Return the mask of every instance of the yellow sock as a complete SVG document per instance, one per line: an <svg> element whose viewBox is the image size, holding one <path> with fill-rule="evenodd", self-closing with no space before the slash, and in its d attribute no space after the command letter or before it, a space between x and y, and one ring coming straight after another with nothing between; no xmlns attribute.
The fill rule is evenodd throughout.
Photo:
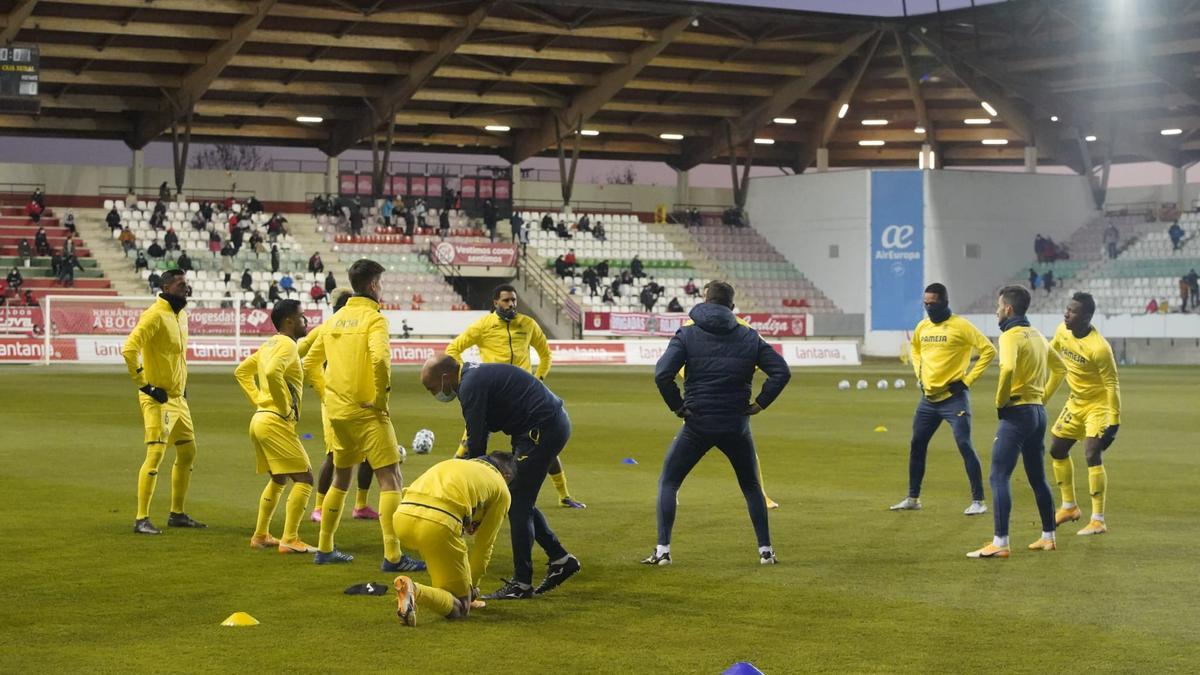
<svg viewBox="0 0 1200 675"><path fill-rule="evenodd" d="M560 501L569 497L569 493L567 487L565 475L565 469L556 474L552 473L548 474L554 485L558 493Z"/></svg>
<svg viewBox="0 0 1200 675"><path fill-rule="evenodd" d="M164 455L164 445L159 443L147 445L146 457L138 473L137 502L137 519L147 518L149 505L156 487L158 468Z"/></svg>
<svg viewBox="0 0 1200 675"><path fill-rule="evenodd" d="M184 506L189 486L196 449L194 442L188 442L177 444L175 449L176 455L174 464L172 468L171 483L172 487L171 496L171 512L178 513L185 513Z"/></svg>
<svg viewBox="0 0 1200 675"><path fill-rule="evenodd" d="M283 541L293 541L298 539L298 527L307 508L308 500L312 491L311 483L293 483L286 505L283 537Z"/></svg>
<svg viewBox="0 0 1200 675"><path fill-rule="evenodd" d="M466 447L467 435L465 429L455 454L455 458L463 458L467 457L468 452Z"/></svg>
<svg viewBox="0 0 1200 675"><path fill-rule="evenodd" d="M314 510L321 510L324 499L326 492L316 492L316 497L314 501Z"/></svg>
<svg viewBox="0 0 1200 675"><path fill-rule="evenodd" d="M269 479L260 497L258 505L258 512L254 534L256 536L262 536L269 535L269 526L283 490L284 486Z"/></svg>
<svg viewBox="0 0 1200 675"><path fill-rule="evenodd" d="M368 506L369 488L364 490L360 488L356 490L355 509L362 509Z"/></svg>
<svg viewBox="0 0 1200 675"><path fill-rule="evenodd" d="M761 464L758 464L758 479L760 484L760 488L764 499L768 504L768 507L772 501L765 491L765 484L762 473Z"/></svg>
<svg viewBox="0 0 1200 675"><path fill-rule="evenodd" d="M402 553L395 532L393 520L394 515L400 504L402 494L398 491L381 491L379 501L379 520L382 532L385 558L392 563L398 561Z"/></svg>
<svg viewBox="0 0 1200 675"><path fill-rule="evenodd" d="M448 591L414 582L415 598L419 607L444 617L450 614L454 606L455 597Z"/></svg>
<svg viewBox="0 0 1200 675"><path fill-rule="evenodd" d="M1070 456L1065 459L1053 459L1053 471L1056 481L1061 493L1063 504L1072 504L1076 503L1076 499L1073 481L1073 462Z"/></svg>
<svg viewBox="0 0 1200 675"><path fill-rule="evenodd" d="M1107 479L1105 467L1101 465L1089 467L1088 472L1088 479L1089 487L1092 503L1092 520L1103 520L1106 500L1107 484Z"/></svg>
<svg viewBox="0 0 1200 675"><path fill-rule="evenodd" d="M319 551L328 553L334 549L334 536L339 523L347 492L332 486L327 493L322 504L322 516L318 547Z"/></svg>

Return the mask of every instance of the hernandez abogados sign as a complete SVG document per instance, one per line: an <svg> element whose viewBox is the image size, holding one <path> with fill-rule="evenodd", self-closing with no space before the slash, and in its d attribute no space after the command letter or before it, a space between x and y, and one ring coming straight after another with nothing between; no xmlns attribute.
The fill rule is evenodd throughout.
<svg viewBox="0 0 1200 675"><path fill-rule="evenodd" d="M454 266L484 266L511 267L516 265L517 255L516 245L497 243L462 243L447 241L439 241L430 243L430 257L435 263Z"/></svg>
<svg viewBox="0 0 1200 675"><path fill-rule="evenodd" d="M686 314L618 313L599 313L587 312L584 317L584 335L635 336L672 336L688 319ZM811 316L806 314L786 314L746 313L738 315L740 319L745 320L763 337L806 337L810 334Z"/></svg>

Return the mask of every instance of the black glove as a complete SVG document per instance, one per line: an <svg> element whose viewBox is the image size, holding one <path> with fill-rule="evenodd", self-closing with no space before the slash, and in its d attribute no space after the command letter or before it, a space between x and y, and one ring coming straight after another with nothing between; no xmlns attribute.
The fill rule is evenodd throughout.
<svg viewBox="0 0 1200 675"><path fill-rule="evenodd" d="M160 404L165 404L168 400L168 393L163 389L149 384L140 388L140 391L149 396Z"/></svg>
<svg viewBox="0 0 1200 675"><path fill-rule="evenodd" d="M1120 424L1112 424L1106 427L1100 439L1100 448L1102 452L1107 450L1115 440L1119 429Z"/></svg>
<svg viewBox="0 0 1200 675"><path fill-rule="evenodd" d="M960 380L952 382L948 385L948 391L953 395L957 395L964 392L968 392L969 388L965 383Z"/></svg>

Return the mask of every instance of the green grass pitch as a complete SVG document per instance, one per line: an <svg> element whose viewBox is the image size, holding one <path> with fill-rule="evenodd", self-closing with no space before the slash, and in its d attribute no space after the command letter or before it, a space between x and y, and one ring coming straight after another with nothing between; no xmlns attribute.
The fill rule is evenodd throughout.
<svg viewBox="0 0 1200 675"><path fill-rule="evenodd" d="M1196 583L1200 506L1194 369L1138 367L1121 372L1125 412L1118 442L1106 455L1110 478L1109 535L1082 539L1064 527L1057 553L1025 552L1039 531L1033 499L1020 467L1014 477L1013 557L1006 561L971 561L963 555L991 537L992 515L964 518L968 486L948 429L941 429L931 448L922 512L891 513L885 508L905 495L908 431L916 398L910 371L892 363L853 369L799 369L780 401L753 422L769 494L783 505L770 519L781 566L761 568L744 504L724 457L711 453L683 486L670 568L645 568L637 563L655 544L654 505L658 470L678 421L662 405L647 369L556 369L548 382L566 401L575 433L563 456L572 493L590 506L585 512L555 508L553 486L547 481L541 503L562 540L583 562L583 573L541 600L491 605L463 623L423 615L416 630L398 625L392 597L348 597L341 590L355 582L391 580L377 569L382 554L377 523L343 520L338 544L358 558L349 566L316 567L309 557L250 551L247 544L264 478L256 475L246 431L251 411L232 378L232 368L195 368L189 389L200 449L187 511L211 527L150 537L132 535L136 471L142 460L142 433L133 390L123 369L74 367L0 368L0 526L6 534L0 572L0 669L9 672L288 671L718 673L736 661L750 661L766 672L1194 671L1200 658L1200 591ZM402 471L408 479L449 455L462 430L457 404L440 405L419 387L414 369L396 369L391 411L404 444L423 426L438 434L433 455L410 456ZM994 369L973 390L976 443L987 469L994 427ZM309 389L301 429L315 466L323 454L317 402ZM493 590L512 569L505 527L484 590ZM151 509L155 524L166 525L170 453ZM251 629L218 626L233 611L247 611L262 622ZM905 391L875 391L876 378L908 379ZM838 379L870 380L870 391L837 391ZM1077 456L1077 486L1086 510L1086 472ZM305 521L301 535L315 544L316 526Z"/></svg>

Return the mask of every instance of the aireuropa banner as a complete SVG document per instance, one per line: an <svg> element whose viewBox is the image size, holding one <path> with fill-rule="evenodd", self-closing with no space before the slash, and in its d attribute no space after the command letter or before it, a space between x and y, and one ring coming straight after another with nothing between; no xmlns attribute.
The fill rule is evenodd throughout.
<svg viewBox="0 0 1200 675"><path fill-rule="evenodd" d="M909 330L921 320L924 258L924 198L923 194L924 176L922 171L871 171L871 234L870 331Z"/></svg>
<svg viewBox="0 0 1200 675"><path fill-rule="evenodd" d="M120 306L109 303L86 304L82 303L55 303L51 311L51 335L126 335L134 329L145 308ZM29 336L42 335L44 330L43 311L40 306L28 307L0 307L0 334ZM193 335L232 335L234 331L235 309L195 308L188 311L188 332ZM245 308L241 310L241 332L245 335L269 336L275 332L268 310ZM308 310L304 313L310 324L314 326L322 321L323 313L319 310Z"/></svg>
<svg viewBox="0 0 1200 675"><path fill-rule="evenodd" d="M584 316L583 325L584 335L601 336L605 335L622 336L672 336L688 319L687 314L677 313L668 314L587 312ZM811 332L811 316L806 314L743 313L737 316L749 323L762 337L807 337Z"/></svg>
<svg viewBox="0 0 1200 675"><path fill-rule="evenodd" d="M515 244L492 243L456 243L444 240L430 243L430 258L441 264L457 266L486 266L509 267L515 266L517 258L517 248Z"/></svg>
<svg viewBox="0 0 1200 675"><path fill-rule="evenodd" d="M626 365L654 365L669 343L664 339L643 340L607 340L551 341L549 345L554 364L559 366ZM831 366L859 364L858 346L855 342L773 341L771 345L791 366ZM51 338L51 363L123 364L121 349L125 338L114 336L96 336L73 338ZM261 337L250 336L238 341L233 338L200 336L188 339L187 359L190 364L234 364L252 354L265 340ZM393 340L390 344L392 365L421 365L427 359L443 352L448 342L444 340ZM20 337L0 337L0 363L33 363L46 361L44 339ZM472 348L463 354L466 361L478 361L480 357L477 348ZM532 361L538 363L537 353L531 353Z"/></svg>

